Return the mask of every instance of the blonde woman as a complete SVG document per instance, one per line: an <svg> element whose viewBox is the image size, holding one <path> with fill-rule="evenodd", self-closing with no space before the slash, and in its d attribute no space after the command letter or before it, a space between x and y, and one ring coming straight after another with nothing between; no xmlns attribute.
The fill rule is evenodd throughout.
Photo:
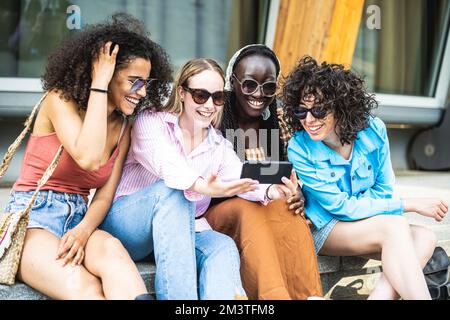
<svg viewBox="0 0 450 320"><path fill-rule="evenodd" d="M169 102L162 112L144 112L138 116L132 132L132 142L114 203L101 228L120 238L134 259L142 259L153 251L156 263L156 293L158 299L233 299L237 295L244 296L239 270L239 254L233 240L226 235L213 231L201 216L206 210L212 197L238 196L254 201L269 202L268 198L279 199L287 187L275 184L269 189L250 179L239 179L242 165L229 142L216 132L214 126L220 122L224 100L224 75L219 65L211 59L195 59L186 63L177 76Z"/></svg>

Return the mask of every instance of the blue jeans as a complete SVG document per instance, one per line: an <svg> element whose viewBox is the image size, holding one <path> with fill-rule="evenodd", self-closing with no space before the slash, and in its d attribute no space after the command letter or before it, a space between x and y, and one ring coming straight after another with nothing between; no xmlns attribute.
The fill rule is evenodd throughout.
<svg viewBox="0 0 450 320"><path fill-rule="evenodd" d="M199 296L201 300L234 300L236 293L242 296L246 295L241 283L240 270L240 259L238 250L233 239L224 234L211 230L196 233L196 241L195 245L198 275L199 277Z"/></svg>
<svg viewBox="0 0 450 320"><path fill-rule="evenodd" d="M72 229L80 223L84 217L87 210L87 204L81 195L75 194L64 193L51 190L45 190L39 192L31 211L29 217L28 229L35 228L45 229L60 238L67 232ZM4 210L8 212L17 212L26 208L35 191L11 191L9 201Z"/></svg>
<svg viewBox="0 0 450 320"><path fill-rule="evenodd" d="M197 300L199 294L201 299L226 299L233 298L235 293L243 294L239 272L239 256L233 241L225 235L210 231L196 234L194 225L195 209L195 204L186 199L182 191L168 188L163 181L159 181L132 194L121 197L114 202L100 227L120 240L135 261L143 259L153 252L156 265L155 288L157 299L164 300ZM197 290L197 265L200 278L199 293Z"/></svg>

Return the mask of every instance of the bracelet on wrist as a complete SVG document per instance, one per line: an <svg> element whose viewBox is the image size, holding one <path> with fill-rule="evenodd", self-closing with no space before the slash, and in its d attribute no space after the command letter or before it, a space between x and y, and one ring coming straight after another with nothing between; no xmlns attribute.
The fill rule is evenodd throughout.
<svg viewBox="0 0 450 320"><path fill-rule="evenodd" d="M106 90L92 87L91 86L90 91L92 91L104 93L108 93L110 91Z"/></svg>
<svg viewBox="0 0 450 320"><path fill-rule="evenodd" d="M266 199L270 200L270 201L274 200L270 198L268 194L270 187L274 184L271 184L266 190L265 195Z"/></svg>

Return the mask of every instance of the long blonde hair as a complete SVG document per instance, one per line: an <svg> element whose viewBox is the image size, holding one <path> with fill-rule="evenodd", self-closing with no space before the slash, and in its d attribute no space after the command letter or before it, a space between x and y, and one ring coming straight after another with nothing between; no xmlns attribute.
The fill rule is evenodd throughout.
<svg viewBox="0 0 450 320"><path fill-rule="evenodd" d="M167 103L162 111L173 113L178 115L178 116L182 114L184 106L179 92L178 87L187 85L190 78L206 70L210 70L218 73L225 82L224 73L222 69L216 61L212 59L206 58L196 58L188 61L180 70L177 75L173 84L173 88L171 94ZM211 123L215 128L219 127L222 119L223 113L223 108L220 108Z"/></svg>

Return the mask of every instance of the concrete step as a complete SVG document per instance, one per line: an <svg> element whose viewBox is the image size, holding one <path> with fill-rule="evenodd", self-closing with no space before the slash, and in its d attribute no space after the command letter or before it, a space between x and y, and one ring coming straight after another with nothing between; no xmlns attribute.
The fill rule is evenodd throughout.
<svg viewBox="0 0 450 320"><path fill-rule="evenodd" d="M50 299L50 298L35 290L20 281L16 281L16 283L12 286L0 285L0 300L46 300ZM136 264L138 269L146 285L148 291L154 295L154 277L156 269L154 264L149 262L139 262Z"/></svg>
<svg viewBox="0 0 450 320"><path fill-rule="evenodd" d="M355 300L366 299L376 284L382 271L381 262L377 260L367 259L359 257L319 257L319 262L326 261L326 265L318 264L321 269L321 278L324 295L328 299L341 299L345 300L350 299ZM441 240L437 242L447 253L450 257L450 240Z"/></svg>
<svg viewBox="0 0 450 320"><path fill-rule="evenodd" d="M367 264L367 260L355 257L348 257L344 258L336 257L330 257L320 256L318 260L319 264L319 269L321 276L327 279L329 274L333 274L343 269L341 268L351 268L352 270L363 267ZM0 285L0 300L39 300L50 299L19 281L18 280L15 285L11 286ZM148 290L154 295L154 277L156 268L153 262L138 262L137 266L140 273L143 278ZM328 279L325 283L329 283ZM328 286L326 288L328 291Z"/></svg>
<svg viewBox="0 0 450 320"><path fill-rule="evenodd" d="M352 298L357 299L363 299L366 293L370 291L381 271L381 265L380 261L358 257L336 257L318 256L319 271L321 275L323 290L327 298L342 299L350 298L346 296L353 294ZM49 298L31 288L18 280L15 285L11 286L0 285L0 300L44 300ZM154 278L156 269L153 262L138 262L137 266L140 273L143 278L149 292L154 294ZM450 240L439 241L439 245L443 247L449 255L450 253ZM360 293L355 295L355 291Z"/></svg>

